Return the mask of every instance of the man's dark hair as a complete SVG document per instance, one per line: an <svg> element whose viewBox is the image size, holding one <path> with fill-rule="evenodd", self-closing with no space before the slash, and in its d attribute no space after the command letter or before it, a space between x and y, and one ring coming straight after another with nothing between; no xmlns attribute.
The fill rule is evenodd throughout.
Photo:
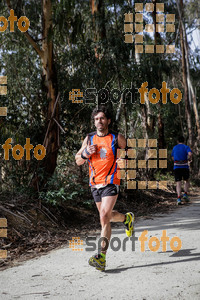
<svg viewBox="0 0 200 300"><path fill-rule="evenodd" d="M107 119L111 119L111 123L112 121L112 115L108 108L105 106L101 105L97 107L93 110L91 117L92 121L94 121L94 117L100 112L103 112L105 115Z"/></svg>
<svg viewBox="0 0 200 300"><path fill-rule="evenodd" d="M179 144L180 143L184 143L184 137L183 136L179 136L178 139Z"/></svg>

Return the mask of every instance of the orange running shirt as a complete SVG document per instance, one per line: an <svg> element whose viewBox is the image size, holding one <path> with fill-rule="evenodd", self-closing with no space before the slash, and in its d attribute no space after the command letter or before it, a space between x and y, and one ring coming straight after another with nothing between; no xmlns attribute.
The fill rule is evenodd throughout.
<svg viewBox="0 0 200 300"><path fill-rule="evenodd" d="M116 161L117 157L118 139L118 133L112 132L114 131L110 131L107 135L102 137L97 135L97 132L93 132L88 134L88 138L87 143L91 142L91 145L97 145L97 151L88 159L89 169L89 184L90 186L98 184L115 184L120 185L120 179L117 178L117 165Z"/></svg>

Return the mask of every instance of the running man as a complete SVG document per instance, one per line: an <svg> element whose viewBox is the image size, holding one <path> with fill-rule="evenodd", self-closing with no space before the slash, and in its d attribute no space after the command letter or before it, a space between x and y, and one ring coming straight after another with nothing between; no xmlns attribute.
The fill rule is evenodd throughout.
<svg viewBox="0 0 200 300"><path fill-rule="evenodd" d="M94 109L92 113L92 119L96 128L96 131L88 134L84 140L81 148L75 156L76 162L78 166L82 165L87 159L89 166L89 183L93 197L99 212L101 227L101 235L102 241L100 254L92 256L89 260L89 264L104 272L106 264L106 252L111 236L111 226L110 222L123 222L126 227L126 233L129 238L133 235L133 225L134 217L133 213L129 213L123 214L113 210L119 193L120 179L117 178L117 148L126 148L126 141L123 135L111 131L108 127L111 123L111 116L108 110L104 105Z"/></svg>
<svg viewBox="0 0 200 300"><path fill-rule="evenodd" d="M189 146L185 145L184 142L184 138L185 137L181 136L178 139L178 144L173 148L172 153L172 158L174 161L174 170L176 185L177 197L178 197L177 201L177 205L181 205L181 185L182 177L185 181L184 186L184 192L183 199L187 202L189 202L188 194L189 188L189 168L188 161L190 162L192 159L192 152Z"/></svg>

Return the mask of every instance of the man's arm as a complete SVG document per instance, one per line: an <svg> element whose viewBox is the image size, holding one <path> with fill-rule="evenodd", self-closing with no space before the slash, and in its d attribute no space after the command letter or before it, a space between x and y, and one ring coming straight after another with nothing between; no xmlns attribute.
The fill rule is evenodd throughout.
<svg viewBox="0 0 200 300"><path fill-rule="evenodd" d="M171 154L172 158L173 162L174 160L174 147Z"/></svg>
<svg viewBox="0 0 200 300"><path fill-rule="evenodd" d="M126 148L126 139L125 138L122 134L118 134L118 144L119 148L124 149Z"/></svg>
<svg viewBox="0 0 200 300"><path fill-rule="evenodd" d="M188 161L190 161L191 163L192 159L192 152L188 152Z"/></svg>
<svg viewBox="0 0 200 300"><path fill-rule="evenodd" d="M118 147L122 149L125 149L126 147L126 140L123 135L119 134L118 135ZM123 168L125 167L124 162L125 162L124 159L118 158L117 161L116 161L119 168Z"/></svg>
<svg viewBox="0 0 200 300"><path fill-rule="evenodd" d="M87 160L85 158L84 160L81 156L81 154L83 151L87 146L87 136L84 140L80 149L75 156L76 164L79 166L83 164L85 164L83 163Z"/></svg>
<svg viewBox="0 0 200 300"><path fill-rule="evenodd" d="M90 146L90 141L88 146L87 144L87 141L88 137L86 137L83 142L82 145L82 146L75 156L76 164L79 166L83 164L84 164L84 163L92 154L96 152L96 147L95 145L91 145Z"/></svg>

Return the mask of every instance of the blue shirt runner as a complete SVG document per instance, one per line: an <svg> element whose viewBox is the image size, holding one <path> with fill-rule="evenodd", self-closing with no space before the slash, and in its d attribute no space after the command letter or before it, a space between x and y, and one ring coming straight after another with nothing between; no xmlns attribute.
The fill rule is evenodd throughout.
<svg viewBox="0 0 200 300"><path fill-rule="evenodd" d="M181 168L185 168L189 169L188 160L188 154L189 152L193 153L192 152L190 148L190 147L184 144L179 144L175 146L174 147L172 151L172 157L174 157L174 169Z"/></svg>

